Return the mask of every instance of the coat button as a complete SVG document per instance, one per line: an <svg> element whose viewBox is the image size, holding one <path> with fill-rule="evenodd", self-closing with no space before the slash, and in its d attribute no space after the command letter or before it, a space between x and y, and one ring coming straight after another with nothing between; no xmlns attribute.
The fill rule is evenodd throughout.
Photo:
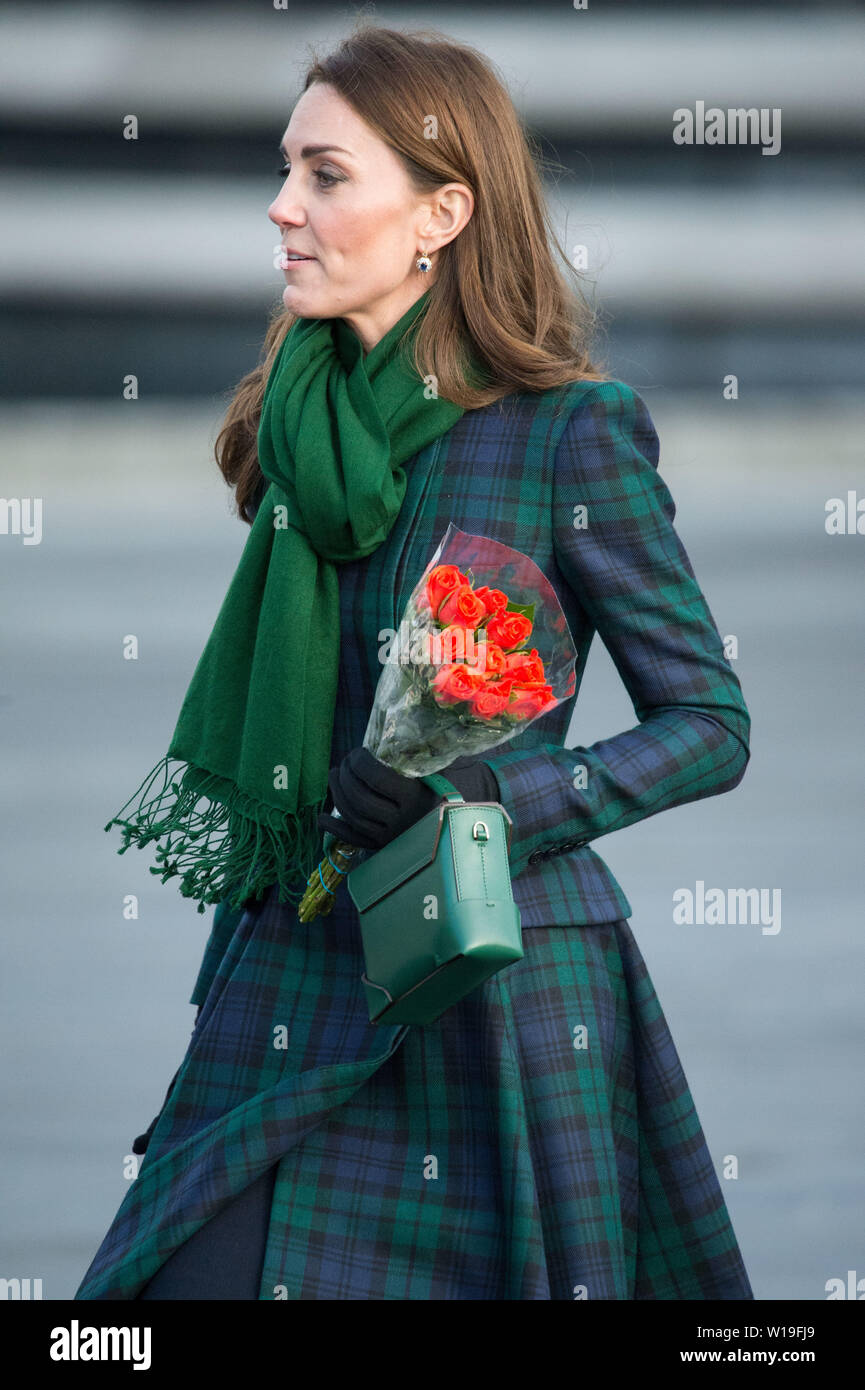
<svg viewBox="0 0 865 1390"><path fill-rule="evenodd" d="M546 851L546 856L556 856L570 852L579 847L587 843L587 840L575 838L557 845Z"/></svg>

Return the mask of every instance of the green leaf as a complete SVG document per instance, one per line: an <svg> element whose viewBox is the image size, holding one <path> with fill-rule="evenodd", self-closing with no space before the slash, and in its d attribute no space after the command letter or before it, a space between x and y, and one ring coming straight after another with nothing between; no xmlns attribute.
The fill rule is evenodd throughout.
<svg viewBox="0 0 865 1390"><path fill-rule="evenodd" d="M534 623L535 604L531 603L527 605L520 605L513 602L509 601L505 611L523 614L528 618L530 622Z"/></svg>

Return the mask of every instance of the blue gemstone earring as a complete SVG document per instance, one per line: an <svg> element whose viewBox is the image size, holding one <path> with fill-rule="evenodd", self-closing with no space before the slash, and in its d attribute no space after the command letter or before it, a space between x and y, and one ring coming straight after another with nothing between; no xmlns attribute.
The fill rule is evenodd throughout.
<svg viewBox="0 0 865 1390"><path fill-rule="evenodd" d="M426 273L431 269L432 263L430 258L428 255L422 254L416 260L416 266L419 271Z"/></svg>

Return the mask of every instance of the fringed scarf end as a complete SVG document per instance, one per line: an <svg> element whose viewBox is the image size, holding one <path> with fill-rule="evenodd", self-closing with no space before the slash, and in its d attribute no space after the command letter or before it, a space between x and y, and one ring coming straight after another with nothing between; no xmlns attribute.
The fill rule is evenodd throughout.
<svg viewBox="0 0 865 1390"><path fill-rule="evenodd" d="M256 801L227 779L181 762L182 773L170 775L171 754L161 760L133 795L104 828L121 827L123 842L117 853L123 854L134 843L140 850L153 841L160 841L150 871L164 882L178 876L180 894L198 900L198 913L203 913L207 905L228 902L231 907L240 907L247 899L258 897L273 884L278 884L280 902L299 903L320 856L322 835L317 826L317 816L326 798L302 807L295 813L281 813L275 808ZM138 803L131 819L123 817L123 813L137 797ZM196 809L203 798L210 803L204 811ZM161 785L151 794L161 775Z"/></svg>

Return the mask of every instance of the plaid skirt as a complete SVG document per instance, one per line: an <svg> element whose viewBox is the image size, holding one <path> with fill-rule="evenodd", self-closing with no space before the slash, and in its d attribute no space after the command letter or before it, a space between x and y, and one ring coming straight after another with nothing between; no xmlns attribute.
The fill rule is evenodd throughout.
<svg viewBox="0 0 865 1390"><path fill-rule="evenodd" d="M216 973L139 1171L75 1296L79 1299L134 1299L173 1252L268 1170L276 1168L258 1299L698 1300L754 1298L683 1069L645 964L626 919L591 926L541 925L523 931L524 958L486 982L430 1026L371 1026L360 978L363 962L357 914L344 889L331 915L304 925L272 890L260 906L243 913Z"/></svg>

